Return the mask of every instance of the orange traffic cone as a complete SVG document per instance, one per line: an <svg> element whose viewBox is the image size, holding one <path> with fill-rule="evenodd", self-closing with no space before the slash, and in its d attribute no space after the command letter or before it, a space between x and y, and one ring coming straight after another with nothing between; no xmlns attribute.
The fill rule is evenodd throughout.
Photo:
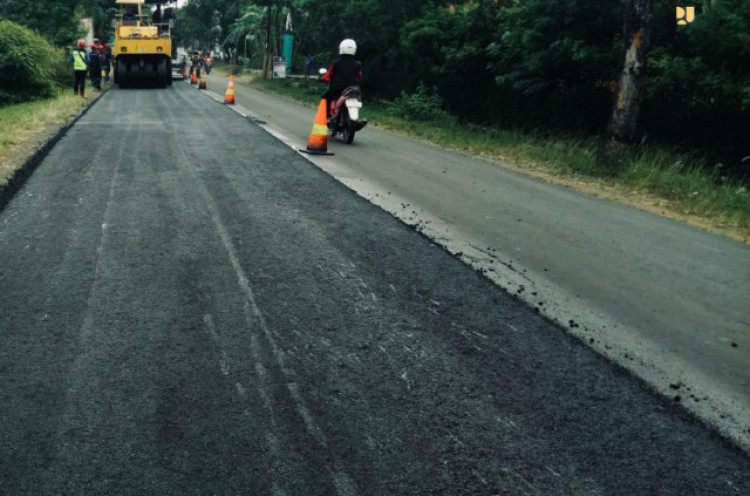
<svg viewBox="0 0 750 496"><path fill-rule="evenodd" d="M233 104L235 103L234 80L234 76L230 75L225 95L224 104Z"/></svg>
<svg viewBox="0 0 750 496"><path fill-rule="evenodd" d="M191 77L191 79L190 83L193 84L197 84L198 80L197 79L197 71L193 71Z"/></svg>
<svg viewBox="0 0 750 496"><path fill-rule="evenodd" d="M327 139L328 135L327 118L327 109L326 100L324 97L320 102L316 116L309 138L306 150L299 149L303 152L316 155L332 155L334 154L327 151Z"/></svg>
<svg viewBox="0 0 750 496"><path fill-rule="evenodd" d="M200 82L198 88L200 90L205 90L206 88L206 81L205 74L201 76Z"/></svg>

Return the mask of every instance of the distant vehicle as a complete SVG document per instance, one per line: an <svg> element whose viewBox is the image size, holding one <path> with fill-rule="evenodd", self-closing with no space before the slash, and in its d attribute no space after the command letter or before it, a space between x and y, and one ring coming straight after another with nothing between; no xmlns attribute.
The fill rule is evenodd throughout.
<svg viewBox="0 0 750 496"><path fill-rule="evenodd" d="M172 78L177 79L184 80L186 77L186 70L189 66L188 53L183 49L181 48L176 51L176 56L172 58Z"/></svg>

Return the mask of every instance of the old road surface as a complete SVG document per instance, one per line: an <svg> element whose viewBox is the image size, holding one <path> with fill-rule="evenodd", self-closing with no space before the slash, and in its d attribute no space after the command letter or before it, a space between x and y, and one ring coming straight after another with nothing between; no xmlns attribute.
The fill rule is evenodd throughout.
<svg viewBox="0 0 750 496"><path fill-rule="evenodd" d="M70 129L0 215L0 494L496 495L750 494L750 460L745 452L683 407L690 394L681 386L682 402L656 393L653 387L567 332L418 231L353 192L249 120L183 83L166 90L111 90ZM379 147L374 129L351 148L364 154ZM617 211L612 205L581 197L603 211ZM313 111L297 117L309 123L299 145L304 145ZM600 288L628 282L600 280ZM535 180L522 187L533 197ZM558 219L566 213L558 209L547 212ZM564 240L548 241L550 251ZM331 142L334 153L345 146Z"/></svg>

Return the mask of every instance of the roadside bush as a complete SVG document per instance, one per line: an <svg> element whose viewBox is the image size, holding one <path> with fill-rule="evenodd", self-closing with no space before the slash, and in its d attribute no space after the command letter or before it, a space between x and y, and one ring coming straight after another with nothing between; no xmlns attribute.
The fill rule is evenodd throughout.
<svg viewBox="0 0 750 496"><path fill-rule="evenodd" d="M27 28L9 21L0 21L0 46L4 48L0 52L0 106L49 97L55 94L58 71L63 69L61 62L64 58L61 52L56 49L43 38Z"/></svg>
<svg viewBox="0 0 750 496"><path fill-rule="evenodd" d="M57 87L61 89L68 87L68 88L72 88L72 84L74 80L74 73L72 63L67 57L62 49L55 49L53 69L54 73L54 82Z"/></svg>
<svg viewBox="0 0 750 496"><path fill-rule="evenodd" d="M428 90L421 81L417 87L415 93L409 95L404 92L395 100L393 110L396 115L404 119L425 122L433 122L440 121L446 123L454 121L455 117L443 109L444 103L443 98L438 94L434 88Z"/></svg>

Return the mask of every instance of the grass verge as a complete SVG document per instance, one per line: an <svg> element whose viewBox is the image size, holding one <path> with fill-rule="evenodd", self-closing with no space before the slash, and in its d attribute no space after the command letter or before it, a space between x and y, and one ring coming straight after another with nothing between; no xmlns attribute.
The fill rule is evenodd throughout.
<svg viewBox="0 0 750 496"><path fill-rule="evenodd" d="M561 182L598 195L625 202L643 209L680 220L748 242L750 238L750 193L742 183L721 177L719 173L708 170L700 157L654 145L641 145L626 154L616 175L604 174L595 165L597 139L593 137L553 136L462 124L450 120L438 122L416 122L399 115L399 109L393 103L367 102L362 114L375 126L395 131L447 148L481 156L506 166L545 177L553 177ZM243 75L238 80L257 89L282 95L315 106L326 89L319 81L297 79L269 80Z"/></svg>
<svg viewBox="0 0 750 496"><path fill-rule="evenodd" d="M90 102L91 97L83 98L73 95L71 90L60 93L54 98L0 108L0 186L5 185L13 174L48 136L54 132L76 115Z"/></svg>

